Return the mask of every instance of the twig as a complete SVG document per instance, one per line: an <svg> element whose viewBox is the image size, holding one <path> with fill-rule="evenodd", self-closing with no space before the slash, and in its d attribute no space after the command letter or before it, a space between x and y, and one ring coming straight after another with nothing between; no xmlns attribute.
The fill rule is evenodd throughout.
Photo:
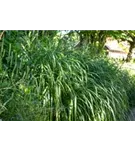
<svg viewBox="0 0 135 150"><path fill-rule="evenodd" d="M0 33L0 41L2 37L5 31L2 31L1 35Z"/></svg>

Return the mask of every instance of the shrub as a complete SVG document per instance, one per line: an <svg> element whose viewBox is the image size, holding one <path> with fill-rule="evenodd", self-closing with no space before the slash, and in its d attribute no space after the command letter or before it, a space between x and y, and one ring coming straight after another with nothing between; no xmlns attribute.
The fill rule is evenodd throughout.
<svg viewBox="0 0 135 150"><path fill-rule="evenodd" d="M2 67L2 73L0 77L0 87L1 89L0 98L3 104L6 103L6 110L1 115L3 120L75 120L94 120L94 121L98 120L102 121L107 120L124 120L126 116L126 112L129 107L128 101L131 90L133 87L127 74L123 74L119 67L109 60L105 58L91 58L86 50L85 52L64 49L63 45L57 45L48 41L43 42L43 40L38 38L38 33L23 37L20 42L16 44L9 43L8 49L1 45ZM6 63L2 61L7 59ZM128 88L124 85L129 85Z"/></svg>

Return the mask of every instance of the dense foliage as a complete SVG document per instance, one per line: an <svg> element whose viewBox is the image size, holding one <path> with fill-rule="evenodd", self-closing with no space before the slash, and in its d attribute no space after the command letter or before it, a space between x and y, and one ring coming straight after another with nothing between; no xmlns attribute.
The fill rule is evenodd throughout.
<svg viewBox="0 0 135 150"><path fill-rule="evenodd" d="M7 31L1 42L0 57L0 117L4 120L55 120L53 121L62 120L74 121L77 120L98 120L102 121L107 120L126 120L126 114L130 106L133 105L135 97L135 88L134 90L135 83L133 79L129 76L127 72L122 71L120 67L114 62L104 57L92 57L88 48L76 50L73 46L69 46L73 41L68 41L66 42L58 32L54 31L47 32L41 31Z"/></svg>

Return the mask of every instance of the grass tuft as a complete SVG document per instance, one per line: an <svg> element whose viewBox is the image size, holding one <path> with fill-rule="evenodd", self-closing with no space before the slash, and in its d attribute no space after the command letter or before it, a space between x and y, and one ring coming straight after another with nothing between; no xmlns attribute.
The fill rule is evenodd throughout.
<svg viewBox="0 0 135 150"><path fill-rule="evenodd" d="M26 31L23 37L17 43L8 41L9 45L3 40L1 44L0 59L0 108L1 118L4 120L38 120L43 120L47 121L49 120L58 121L62 120L73 121L99 121L124 120L131 103L133 104L133 99L135 99L134 84L133 79L126 73L119 68L115 63L108 59L99 57L97 58L93 58L89 56L87 51L82 52L80 51L64 49L63 45L52 43L47 40L43 41L43 37L38 38L38 32L31 32L27 35Z"/></svg>

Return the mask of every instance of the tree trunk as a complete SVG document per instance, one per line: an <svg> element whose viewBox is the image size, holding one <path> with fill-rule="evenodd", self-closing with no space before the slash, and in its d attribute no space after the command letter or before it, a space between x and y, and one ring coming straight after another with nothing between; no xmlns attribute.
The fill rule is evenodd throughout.
<svg viewBox="0 0 135 150"><path fill-rule="evenodd" d="M80 32L79 36L80 40L79 42L75 47L75 48L79 48L83 46L84 39L82 34Z"/></svg>
<svg viewBox="0 0 135 150"><path fill-rule="evenodd" d="M132 59L132 51L135 46L135 43L134 42L130 42L130 46L128 54L126 60L126 62L130 62Z"/></svg>

